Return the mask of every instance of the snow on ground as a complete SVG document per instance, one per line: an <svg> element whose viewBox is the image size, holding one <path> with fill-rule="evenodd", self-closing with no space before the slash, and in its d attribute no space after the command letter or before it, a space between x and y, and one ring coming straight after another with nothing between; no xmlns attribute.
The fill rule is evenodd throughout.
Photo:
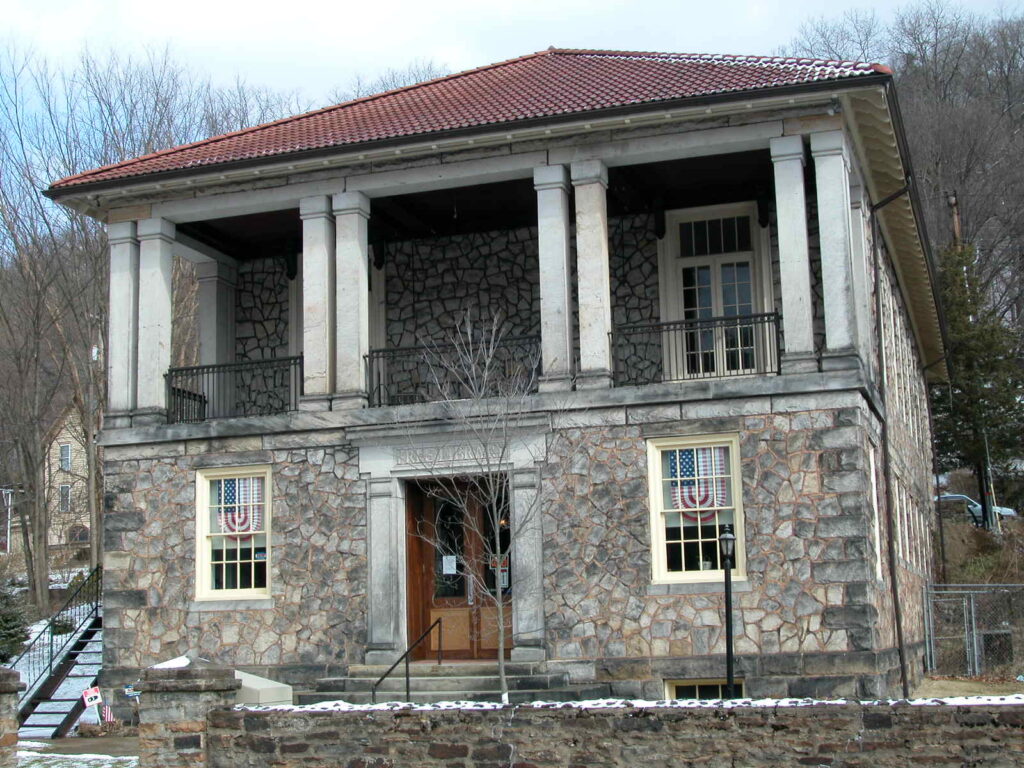
<svg viewBox="0 0 1024 768"><path fill-rule="evenodd" d="M71 755L44 753L19 749L17 753L18 760L17 764L18 768L82 768L86 766L90 768L136 768L138 764L138 757L116 757L107 755L89 754L75 754Z"/></svg>
<svg viewBox="0 0 1024 768"><path fill-rule="evenodd" d="M565 702L553 702L537 701L516 706L543 708L576 708L581 709L634 708L768 708L843 705L858 703L866 705L887 705L902 703L914 706L961 706L1024 705L1024 694L1007 696L972 696L926 699L861 701L841 699L832 700L800 699L673 700L641 700L605 699ZM496 702L457 701L420 704L401 702L355 705L340 700L307 705L248 706L240 704L236 709L263 711L269 710L288 711L374 711L405 710L424 711L457 709L478 710L502 709L506 705Z"/></svg>

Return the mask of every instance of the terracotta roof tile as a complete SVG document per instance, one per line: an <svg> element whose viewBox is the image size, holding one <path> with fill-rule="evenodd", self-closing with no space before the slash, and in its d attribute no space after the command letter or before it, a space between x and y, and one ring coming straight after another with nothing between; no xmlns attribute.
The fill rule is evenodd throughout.
<svg viewBox="0 0 1024 768"><path fill-rule="evenodd" d="M669 100L798 85L889 71L884 65L791 58L551 49L541 52L200 141L85 172L55 182L50 189L57 191L78 185L131 179L171 171L204 170L222 164L429 134Z"/></svg>

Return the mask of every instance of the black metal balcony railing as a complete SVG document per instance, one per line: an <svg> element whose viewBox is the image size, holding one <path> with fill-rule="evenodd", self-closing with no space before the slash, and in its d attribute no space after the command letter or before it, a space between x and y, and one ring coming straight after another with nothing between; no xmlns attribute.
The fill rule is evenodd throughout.
<svg viewBox="0 0 1024 768"><path fill-rule="evenodd" d="M472 385L480 385L483 378L476 372L470 375L469 367L482 363L485 358L491 370L485 380L489 391L481 393L489 397L498 396L505 392L528 390L535 392L540 371L540 337L503 338L490 354L472 344L467 347L446 344L371 350L367 357L368 392L371 407L399 405L473 397Z"/></svg>
<svg viewBox="0 0 1024 768"><path fill-rule="evenodd" d="M303 373L302 356L239 363L173 368L165 375L168 423L194 423L216 418L271 415L297 410L299 397L302 393Z"/></svg>
<svg viewBox="0 0 1024 768"><path fill-rule="evenodd" d="M640 385L670 381L778 373L779 341L779 313L758 314L658 323L637 324L617 327L611 335L614 360L614 381L617 386Z"/></svg>

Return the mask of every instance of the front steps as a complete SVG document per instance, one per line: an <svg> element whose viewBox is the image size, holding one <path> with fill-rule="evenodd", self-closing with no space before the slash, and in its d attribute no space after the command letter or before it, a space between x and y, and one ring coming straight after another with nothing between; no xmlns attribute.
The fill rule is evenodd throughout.
<svg viewBox="0 0 1024 768"><path fill-rule="evenodd" d="M417 662L410 666L410 698L413 703L434 703L444 701L501 701L499 672L497 662L447 662L441 665ZM609 687L603 684L569 685L564 674L549 673L544 663L508 663L506 667L510 703L525 703L539 700L558 701L604 698L609 697ZM295 704L312 704L330 701L344 701L351 704L370 704L372 684L389 668L383 665L352 665L346 677L325 678L317 681L315 690L295 692ZM404 666L400 664L378 688L376 702L405 701L405 685Z"/></svg>

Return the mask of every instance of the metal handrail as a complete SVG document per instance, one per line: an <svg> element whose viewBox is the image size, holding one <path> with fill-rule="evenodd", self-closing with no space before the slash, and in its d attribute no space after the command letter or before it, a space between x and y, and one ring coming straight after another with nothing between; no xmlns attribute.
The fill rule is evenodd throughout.
<svg viewBox="0 0 1024 768"><path fill-rule="evenodd" d="M31 642L27 644L21 654L5 666L28 674L23 676L26 687L19 697L19 702L29 699L41 680L53 673L56 659L64 654L65 650L74 643L85 628L99 614L102 578L102 565L98 565L89 574ZM62 640L55 642L54 625L58 620L67 621L73 619L73 627L67 632L55 636ZM32 655L44 641L49 645L44 664L42 659L34 659ZM27 657L30 663L27 670L18 670L18 664Z"/></svg>
<svg viewBox="0 0 1024 768"><path fill-rule="evenodd" d="M406 702L411 700L410 681L409 657L414 649L431 633L435 626L438 627L437 662L439 667L442 663L442 655L443 633L441 629L442 617L439 617L425 630L391 666L388 670L381 675L373 685L371 689L371 703L376 704L376 695L378 687L404 659L405 665L405 676Z"/></svg>

